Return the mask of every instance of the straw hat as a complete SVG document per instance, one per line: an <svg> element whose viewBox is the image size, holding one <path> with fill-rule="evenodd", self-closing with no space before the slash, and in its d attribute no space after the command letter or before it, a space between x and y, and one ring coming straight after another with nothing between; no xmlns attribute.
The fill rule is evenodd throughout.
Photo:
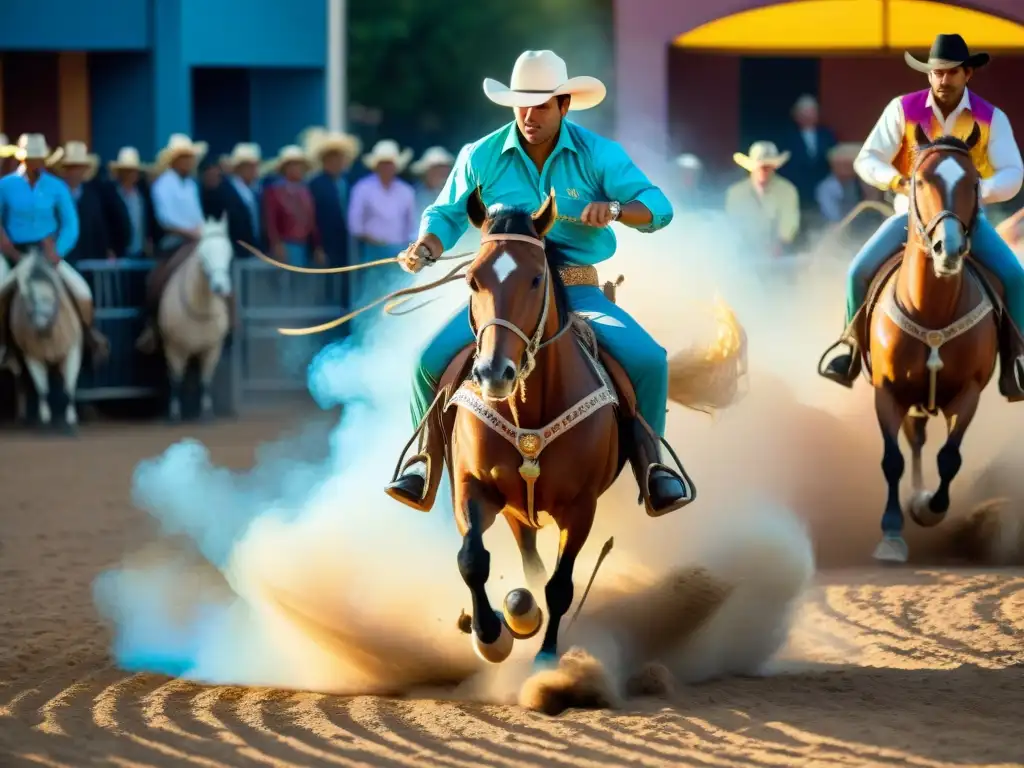
<svg viewBox="0 0 1024 768"><path fill-rule="evenodd" d="M397 142L389 139L384 139L377 142L369 153L363 156L363 162L370 168L374 170L379 163L387 161L394 163L398 172L403 171L410 161L414 152L408 148L401 150Z"/></svg>
<svg viewBox="0 0 1024 768"><path fill-rule="evenodd" d="M306 166L307 168L311 166L311 161L306 151L301 147L297 145L287 145L280 150L277 156L267 163L262 166L261 171L263 175L270 172L279 173L285 164L293 162L299 162Z"/></svg>
<svg viewBox="0 0 1024 768"><path fill-rule="evenodd" d="M696 155L689 153L684 153L676 156L674 163L680 168L692 170L703 170L703 164Z"/></svg>
<svg viewBox="0 0 1024 768"><path fill-rule="evenodd" d="M224 158L224 164L229 168L233 169L242 164L247 163L253 163L259 165L262 161L262 155L260 146L255 143L244 142L236 144L232 150L231 154Z"/></svg>
<svg viewBox="0 0 1024 768"><path fill-rule="evenodd" d="M0 159L6 159L14 156L18 148L14 145L10 144L9 140L6 134L0 132Z"/></svg>
<svg viewBox="0 0 1024 768"><path fill-rule="evenodd" d="M592 108L602 102L606 94L606 87L600 80L587 76L568 78L566 62L550 50L526 51L519 56L514 65L508 86L489 78L483 80L483 90L488 99L497 104L508 107L529 107L541 105L557 95L572 95L569 110L582 110Z"/></svg>
<svg viewBox="0 0 1024 768"><path fill-rule="evenodd" d="M362 143L357 137L340 131L329 131L322 127L316 126L304 129L298 136L298 142L315 162L319 162L323 154L333 151L338 151L351 160L358 156L362 148Z"/></svg>
<svg viewBox="0 0 1024 768"><path fill-rule="evenodd" d="M860 143L852 142L844 142L836 145L829 151L827 157L829 161L846 161L850 162L854 161L859 154L861 147Z"/></svg>
<svg viewBox="0 0 1024 768"><path fill-rule="evenodd" d="M58 147L52 154L44 135L36 133L22 134L19 139L13 156L19 161L30 160L45 160L47 165L52 165L59 161L65 151Z"/></svg>
<svg viewBox="0 0 1024 768"><path fill-rule="evenodd" d="M756 167L765 166L777 169L783 166L790 159L789 151L780 153L777 147L773 142L765 141L759 141L752 144L747 155L738 152L733 155L734 161L748 172L752 172Z"/></svg>
<svg viewBox="0 0 1024 768"><path fill-rule="evenodd" d="M112 174L122 171L129 170L140 171L147 170L141 162L140 154L136 148L131 146L124 146L118 151L117 158L108 162L108 169Z"/></svg>
<svg viewBox="0 0 1024 768"><path fill-rule="evenodd" d="M208 150L208 143L200 141L195 143L187 134L175 133L170 136L167 146L160 150L157 156L156 169L166 169L177 158L184 155L189 155L194 157L198 160L204 157Z"/></svg>
<svg viewBox="0 0 1024 768"><path fill-rule="evenodd" d="M410 170L417 175L421 175L431 168L437 166L450 166L454 164L455 158L444 147L438 146L432 146L425 151L421 158L410 166Z"/></svg>
<svg viewBox="0 0 1024 768"><path fill-rule="evenodd" d="M67 141L60 156L55 153L47 164L56 170L68 167L86 167L85 179L88 180L95 176L100 161L97 155L88 152L88 148L84 141Z"/></svg>

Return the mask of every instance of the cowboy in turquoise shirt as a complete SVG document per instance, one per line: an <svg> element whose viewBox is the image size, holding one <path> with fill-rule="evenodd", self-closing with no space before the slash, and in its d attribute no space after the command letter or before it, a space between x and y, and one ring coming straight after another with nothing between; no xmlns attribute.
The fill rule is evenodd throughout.
<svg viewBox="0 0 1024 768"><path fill-rule="evenodd" d="M614 220L643 232L655 232L672 221L672 207L665 195L637 168L620 145L564 119L567 110L593 108L605 97L605 85L591 77L568 78L564 62L549 50L522 54L513 69L511 89L486 79L484 93L497 104L514 107L516 119L482 139L463 148L438 199L422 216L419 238L401 257L404 268L414 273L454 246L468 227L466 200L477 186L486 205L502 204L536 211L554 189L559 219L546 236L573 265L595 265L613 256L617 239L609 226ZM623 366L635 387L639 413L659 437L664 435L668 385L667 352L596 286L578 285L566 288L570 308L588 318L602 346ZM416 373L412 412L417 426L429 410L444 371L458 352L474 341L468 305L459 311L423 351ZM443 442L427 420L421 440L421 453L411 459L400 477L386 489L391 496L419 510L431 507L441 472L428 472L424 454L430 456L430 465L438 468L443 460ZM653 515L687 504L693 495L683 478L662 467L658 444L640 445L634 466L638 477L649 478L644 494Z"/></svg>

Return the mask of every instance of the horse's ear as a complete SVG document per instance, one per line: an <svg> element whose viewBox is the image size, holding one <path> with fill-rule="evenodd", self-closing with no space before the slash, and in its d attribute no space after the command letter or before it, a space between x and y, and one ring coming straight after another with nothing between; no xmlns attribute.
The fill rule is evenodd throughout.
<svg viewBox="0 0 1024 768"><path fill-rule="evenodd" d="M969 150L971 150L977 145L981 138L981 130L977 121L974 121L972 130L965 143Z"/></svg>
<svg viewBox="0 0 1024 768"><path fill-rule="evenodd" d="M919 122L915 127L914 135L917 146L920 147L925 146L931 143L931 141Z"/></svg>
<svg viewBox="0 0 1024 768"><path fill-rule="evenodd" d="M532 214L533 222L539 236L544 237L554 224L557 218L557 207L554 188L553 187L547 199L537 211Z"/></svg>
<svg viewBox="0 0 1024 768"><path fill-rule="evenodd" d="M481 186L476 186L467 199L467 213L470 221L476 229L480 229L486 220L487 216L487 209L482 198L481 191Z"/></svg>

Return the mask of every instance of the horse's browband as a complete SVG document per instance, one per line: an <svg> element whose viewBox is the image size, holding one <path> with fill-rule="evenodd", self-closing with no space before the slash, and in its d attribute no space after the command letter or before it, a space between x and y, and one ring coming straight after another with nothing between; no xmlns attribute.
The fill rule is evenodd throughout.
<svg viewBox="0 0 1024 768"><path fill-rule="evenodd" d="M566 287L580 286L599 287L597 268L591 265L564 265L556 268L562 282ZM513 234L495 234L482 235L480 243L507 241L525 242L544 249L544 240L529 235Z"/></svg>

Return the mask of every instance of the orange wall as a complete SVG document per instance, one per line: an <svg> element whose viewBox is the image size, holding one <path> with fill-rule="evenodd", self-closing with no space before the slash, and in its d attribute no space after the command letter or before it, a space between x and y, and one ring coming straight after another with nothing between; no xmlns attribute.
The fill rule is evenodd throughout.
<svg viewBox="0 0 1024 768"><path fill-rule="evenodd" d="M87 54L83 52L63 52L58 55L58 96L59 136L56 141L62 144L70 140L79 140L91 145L91 121L89 84Z"/></svg>

